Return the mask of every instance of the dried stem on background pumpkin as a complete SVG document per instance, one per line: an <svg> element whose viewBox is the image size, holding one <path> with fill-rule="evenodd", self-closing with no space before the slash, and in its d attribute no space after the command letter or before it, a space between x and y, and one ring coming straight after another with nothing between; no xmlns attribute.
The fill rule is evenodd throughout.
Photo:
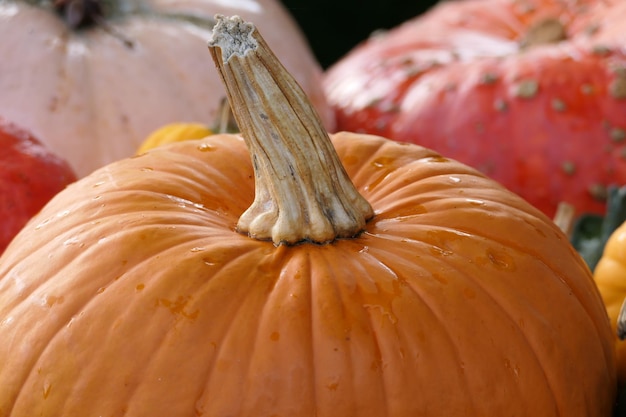
<svg viewBox="0 0 626 417"><path fill-rule="evenodd" d="M240 131L238 127L228 100L225 96L223 98L220 102L218 114L218 118L216 126L216 133L236 133Z"/></svg>
<svg viewBox="0 0 626 417"><path fill-rule="evenodd" d="M114 37L120 40L127 48L134 48L134 42L108 24L106 19L102 0L54 0L53 6L63 18L67 25L72 29L94 25L99 27L107 32Z"/></svg>
<svg viewBox="0 0 626 417"><path fill-rule="evenodd" d="M575 220L576 211L574 205L564 202L560 202L557 207L557 209L553 219L554 223L569 237L571 236L572 226Z"/></svg>
<svg viewBox="0 0 626 417"><path fill-rule="evenodd" d="M304 241L323 243L358 235L373 215L372 207L358 192L347 175L319 118L302 89L276 58L254 26L238 17L216 16L217 22L209 43L209 49L224 83L235 118L250 151L255 173L255 201L240 217L237 227L238 231L257 239L271 240L276 244L292 244Z"/></svg>

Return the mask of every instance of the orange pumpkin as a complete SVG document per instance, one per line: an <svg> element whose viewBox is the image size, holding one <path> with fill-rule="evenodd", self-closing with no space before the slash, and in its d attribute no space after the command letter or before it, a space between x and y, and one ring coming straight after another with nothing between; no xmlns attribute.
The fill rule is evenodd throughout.
<svg viewBox="0 0 626 417"><path fill-rule="evenodd" d="M201 140L173 143L103 167L57 195L16 238L0 259L0 417L79 415L170 416L352 416L610 416L615 394L615 356L608 317L589 271L560 230L538 210L477 171L424 148L366 135L340 133L329 138L304 94L276 60L255 28L236 18L220 18L209 47L225 82L243 135L214 135Z"/></svg>
<svg viewBox="0 0 626 417"><path fill-rule="evenodd" d="M217 73L205 70L213 64L207 54L198 54L210 35L215 13L237 14L255 21L265 30L269 43L310 96L330 130L334 123L320 84L321 70L302 33L289 13L278 0L245 0L239 1L205 0L18 0L0 2L0 94L0 114L29 130L52 150L70 163L80 177L97 168L121 158L132 156L148 134L163 124L180 121L210 123L215 120L225 94Z"/></svg>

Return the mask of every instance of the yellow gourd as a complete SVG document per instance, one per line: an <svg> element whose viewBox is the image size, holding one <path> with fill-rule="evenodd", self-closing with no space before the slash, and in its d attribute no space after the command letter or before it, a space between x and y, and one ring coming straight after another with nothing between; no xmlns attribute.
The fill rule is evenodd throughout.
<svg viewBox="0 0 626 417"><path fill-rule="evenodd" d="M137 151L137 154L141 154L151 149L167 144L188 140L201 139L210 135L214 132L202 123L172 123L164 126L158 129L148 136Z"/></svg>

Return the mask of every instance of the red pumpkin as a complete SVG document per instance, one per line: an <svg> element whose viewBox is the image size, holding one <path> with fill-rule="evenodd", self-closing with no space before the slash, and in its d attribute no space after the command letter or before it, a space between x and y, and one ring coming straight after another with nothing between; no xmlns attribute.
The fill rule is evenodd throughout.
<svg viewBox="0 0 626 417"><path fill-rule="evenodd" d="M26 223L35 214L58 192L70 183L76 180L75 174L67 162L53 153L38 140L29 133L5 121L0 118L0 252L1 254L14 236Z"/></svg>
<svg viewBox="0 0 626 417"><path fill-rule="evenodd" d="M328 70L324 86L337 116L338 129L379 134L402 141L411 141L436 150L475 167L499 181L551 216L561 200L573 204L579 212L604 212L607 185L626 182L626 49L626 2L589 0L573 1L543 0L470 0L443 2L425 14L364 42Z"/></svg>

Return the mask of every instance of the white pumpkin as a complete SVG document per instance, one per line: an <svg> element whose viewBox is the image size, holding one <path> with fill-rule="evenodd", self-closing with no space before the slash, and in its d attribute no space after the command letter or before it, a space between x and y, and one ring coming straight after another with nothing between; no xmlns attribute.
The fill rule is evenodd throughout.
<svg viewBox="0 0 626 417"><path fill-rule="evenodd" d="M176 121L204 122L209 124L218 119L218 109L225 94L207 49L215 14L238 15L255 22L283 63L310 96L329 129L333 129L333 120L320 87L321 69L296 22L278 0L60 0L56 2L40 0L0 0L0 115L28 129L54 151L69 161L80 177L101 166L134 154L147 135L164 124ZM59 13L59 2L66 11L102 9L102 15L76 28L70 27L64 15ZM72 19L82 14L71 12Z"/></svg>

